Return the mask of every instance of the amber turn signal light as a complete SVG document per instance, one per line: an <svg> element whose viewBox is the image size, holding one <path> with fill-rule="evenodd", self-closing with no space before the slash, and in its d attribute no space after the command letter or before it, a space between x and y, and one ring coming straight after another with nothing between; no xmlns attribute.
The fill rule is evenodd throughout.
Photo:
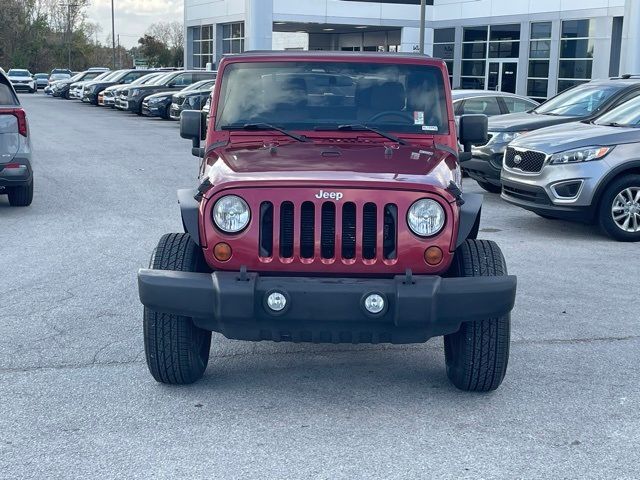
<svg viewBox="0 0 640 480"><path fill-rule="evenodd" d="M443 258L443 252L439 247L433 246L426 249L424 255L425 262L430 265L433 266L437 265L441 263Z"/></svg>
<svg viewBox="0 0 640 480"><path fill-rule="evenodd" d="M232 254L232 250L230 246L226 243L222 242L215 245L214 250L214 256L218 261L222 262L226 262L231 258Z"/></svg>

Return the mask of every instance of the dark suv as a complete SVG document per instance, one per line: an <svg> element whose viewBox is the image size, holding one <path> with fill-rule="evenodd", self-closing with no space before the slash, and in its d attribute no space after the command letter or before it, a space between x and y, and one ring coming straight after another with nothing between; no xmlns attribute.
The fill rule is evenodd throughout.
<svg viewBox="0 0 640 480"><path fill-rule="evenodd" d="M200 111L184 111L181 117L181 135L194 141L192 152L202 159L199 187L178 192L185 232L164 235L152 255L151 268L139 271L139 294L144 307L144 337L147 363L154 378L163 383L186 384L201 378L208 363L212 330L239 340L329 343L422 343L435 336L444 336L446 371L453 384L462 390L485 391L496 389L504 379L509 355L510 313L515 301L516 277L507 275L506 263L497 243L475 239L479 230L482 195L462 194L456 126L446 63L417 54L257 53L225 57L220 64L208 127ZM473 143L486 141L486 115L463 115L458 122L465 157Z"/></svg>
<svg viewBox="0 0 640 480"><path fill-rule="evenodd" d="M179 91L192 84L204 80L215 79L217 72L193 70L195 71L182 71L170 72L160 80L151 84L136 86L132 88L120 91L121 109L142 114L142 104L145 98L155 93L173 91Z"/></svg>
<svg viewBox="0 0 640 480"><path fill-rule="evenodd" d="M131 69L133 70L123 70L116 72L107 79L101 80L95 80L84 84L82 101L90 103L94 105L98 105L98 96L107 88L114 85L127 85L144 76L154 71Z"/></svg>
<svg viewBox="0 0 640 480"><path fill-rule="evenodd" d="M473 159L463 164L463 170L472 178L476 180L483 189L493 193L501 193L501 173L503 157L508 144L522 134L546 127L578 121L591 121L640 94L640 77L624 76L624 77L606 80L595 80L565 91L535 108L527 112L496 116L489 119L489 141L485 145L473 147Z"/></svg>

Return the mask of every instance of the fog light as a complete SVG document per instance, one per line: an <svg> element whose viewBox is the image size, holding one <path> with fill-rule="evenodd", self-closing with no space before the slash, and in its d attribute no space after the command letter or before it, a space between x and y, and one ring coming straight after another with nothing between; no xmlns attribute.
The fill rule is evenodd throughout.
<svg viewBox="0 0 640 480"><path fill-rule="evenodd" d="M384 310L385 306L385 300L381 295L377 294L370 294L365 298L364 305L367 311L372 314L379 314Z"/></svg>
<svg viewBox="0 0 640 480"><path fill-rule="evenodd" d="M230 246L226 243L218 243L214 248L214 256L218 261L222 262L226 262L231 258L232 254L232 250Z"/></svg>
<svg viewBox="0 0 640 480"><path fill-rule="evenodd" d="M279 292L274 292L269 294L267 298L267 305L272 311L277 312L281 312L286 308L287 304L287 300L284 294Z"/></svg>
<svg viewBox="0 0 640 480"><path fill-rule="evenodd" d="M426 263L433 266L440 264L443 258L443 254L442 250L438 247L432 246L425 250L424 257Z"/></svg>

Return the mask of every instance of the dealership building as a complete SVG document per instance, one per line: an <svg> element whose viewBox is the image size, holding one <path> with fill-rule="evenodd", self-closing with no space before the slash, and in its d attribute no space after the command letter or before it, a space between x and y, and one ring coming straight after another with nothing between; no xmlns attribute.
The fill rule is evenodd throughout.
<svg viewBox="0 0 640 480"><path fill-rule="evenodd" d="M593 79L628 73L640 73L640 0L427 0L425 40L425 53L446 59L453 87L497 89L543 99L572 86ZM206 68L207 64L215 66L224 54L255 50L306 50L418 52L420 43L420 0L214 0L184 0L185 37L185 64L190 68Z"/></svg>

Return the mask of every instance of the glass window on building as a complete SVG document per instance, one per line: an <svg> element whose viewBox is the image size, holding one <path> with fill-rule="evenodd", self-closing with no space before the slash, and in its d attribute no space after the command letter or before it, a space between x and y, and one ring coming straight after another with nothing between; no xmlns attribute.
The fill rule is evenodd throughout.
<svg viewBox="0 0 640 480"><path fill-rule="evenodd" d="M240 53L244 52L245 34L245 29L244 22L238 22L236 23L224 24L222 27L222 33L223 37L222 40L223 54L236 53Z"/></svg>
<svg viewBox="0 0 640 480"><path fill-rule="evenodd" d="M202 69L206 68L207 63L213 63L214 38L213 37L213 25L202 25L204 26L189 27L189 37L192 38L192 68L197 69Z"/></svg>
<svg viewBox="0 0 640 480"><path fill-rule="evenodd" d="M486 78L486 57L488 38L488 26L477 26L475 27L465 27L463 30L463 42L461 82L460 88L467 89L484 89Z"/></svg>
<svg viewBox="0 0 640 480"><path fill-rule="evenodd" d="M448 69L451 85L453 85L455 38L455 28L446 28L442 29L434 29L434 37L433 56L444 60Z"/></svg>
<svg viewBox="0 0 640 480"><path fill-rule="evenodd" d="M592 75L595 29L595 22L588 19L581 20L568 20L562 22L562 26L560 48L558 78L558 93L576 85L587 82L591 79Z"/></svg>
<svg viewBox="0 0 640 480"><path fill-rule="evenodd" d="M489 44L489 58L510 58L515 59L519 57L520 24L509 24L507 25L493 25L490 27Z"/></svg>
<svg viewBox="0 0 640 480"><path fill-rule="evenodd" d="M527 88L527 96L541 102L547 99L549 67L551 52L552 22L535 22L531 24L530 34L529 57Z"/></svg>

